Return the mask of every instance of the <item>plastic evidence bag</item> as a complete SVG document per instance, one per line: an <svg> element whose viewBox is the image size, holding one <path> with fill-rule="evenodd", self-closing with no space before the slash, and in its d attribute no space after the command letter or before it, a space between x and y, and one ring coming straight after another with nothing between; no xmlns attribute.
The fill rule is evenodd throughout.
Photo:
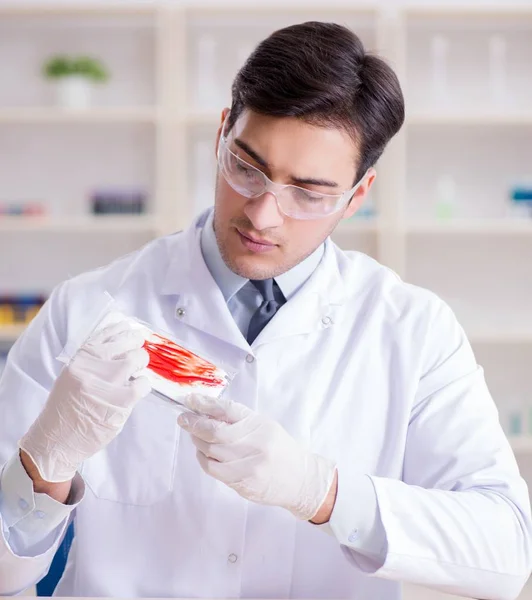
<svg viewBox="0 0 532 600"><path fill-rule="evenodd" d="M184 398L191 393L197 393L219 399L236 374L235 370L224 364L217 363L202 352L196 351L174 336L136 318L126 314L119 309L118 303L110 300L102 314L94 321L84 327L84 331L77 336L76 351L91 334L111 324L123 321L129 322L132 328L141 331L145 339L144 347L149 355L150 361L147 367L135 373L134 378L146 376L152 387L152 393L160 398L171 402L181 409L185 409L182 403ZM68 364L75 353L71 345L69 354L64 352L57 359Z"/></svg>

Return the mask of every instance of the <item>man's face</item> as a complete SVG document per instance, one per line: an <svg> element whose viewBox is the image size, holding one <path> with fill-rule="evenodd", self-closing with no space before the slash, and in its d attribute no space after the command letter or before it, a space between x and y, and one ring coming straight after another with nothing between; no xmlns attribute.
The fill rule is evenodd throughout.
<svg viewBox="0 0 532 600"><path fill-rule="evenodd" d="M247 198L234 191L218 170L216 184L214 226L217 240L224 261L232 271L248 279L264 279L277 276L287 271L306 258L329 236L341 219L351 217L360 206L375 177L373 169L357 190L350 204L335 214L313 220L300 220L285 216L278 207L275 196L268 192L257 198ZM353 186L357 162L357 149L352 139L340 129L317 127L291 117L281 118L266 116L245 110L238 119L229 137L229 148L244 161L258 168L275 183L296 185L321 194L340 194ZM328 185L300 183L307 180L314 180ZM218 132L217 149L222 128ZM227 113L227 108L222 115L222 121Z"/></svg>

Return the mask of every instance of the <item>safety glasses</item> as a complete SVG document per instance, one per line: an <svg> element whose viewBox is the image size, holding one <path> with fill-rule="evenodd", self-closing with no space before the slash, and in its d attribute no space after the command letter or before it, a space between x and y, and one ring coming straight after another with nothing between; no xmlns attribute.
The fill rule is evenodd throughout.
<svg viewBox="0 0 532 600"><path fill-rule="evenodd" d="M280 211L287 216L296 219L307 220L323 218L331 215L339 211L346 206L358 188L365 179L367 172L354 187L338 195L329 195L316 192L294 185L284 185L273 182L261 171L248 163L234 153L230 148L232 138L225 133L229 120L226 116L222 129L218 150L218 163L220 171L229 185L239 194L249 199L258 198L268 192L274 196Z"/></svg>

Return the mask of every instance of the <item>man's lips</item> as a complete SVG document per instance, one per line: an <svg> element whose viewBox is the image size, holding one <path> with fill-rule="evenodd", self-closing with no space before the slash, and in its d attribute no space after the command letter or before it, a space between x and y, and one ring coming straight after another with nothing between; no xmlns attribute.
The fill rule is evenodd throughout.
<svg viewBox="0 0 532 600"><path fill-rule="evenodd" d="M242 231L237 228L238 233L245 238L256 244L261 245L272 247L277 245L274 243L259 239L248 233L246 233Z"/></svg>
<svg viewBox="0 0 532 600"><path fill-rule="evenodd" d="M236 230L239 236L241 242L244 247L250 252L258 254L267 253L274 250L277 246L277 244L263 240L258 239L250 234L242 232L237 228Z"/></svg>

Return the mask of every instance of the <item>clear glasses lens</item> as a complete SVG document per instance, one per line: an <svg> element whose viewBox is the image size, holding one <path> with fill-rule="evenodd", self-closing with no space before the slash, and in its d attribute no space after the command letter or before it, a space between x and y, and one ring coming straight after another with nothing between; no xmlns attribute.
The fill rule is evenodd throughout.
<svg viewBox="0 0 532 600"><path fill-rule="evenodd" d="M346 194L338 195L324 195L291 185L282 185L272 182L258 169L249 164L237 156L230 150L226 139L222 137L220 141L218 160L221 171L229 185L238 193L249 198L259 197L267 191L275 195L279 207L285 215L299 219L312 219L329 216L339 210L346 204Z"/></svg>

